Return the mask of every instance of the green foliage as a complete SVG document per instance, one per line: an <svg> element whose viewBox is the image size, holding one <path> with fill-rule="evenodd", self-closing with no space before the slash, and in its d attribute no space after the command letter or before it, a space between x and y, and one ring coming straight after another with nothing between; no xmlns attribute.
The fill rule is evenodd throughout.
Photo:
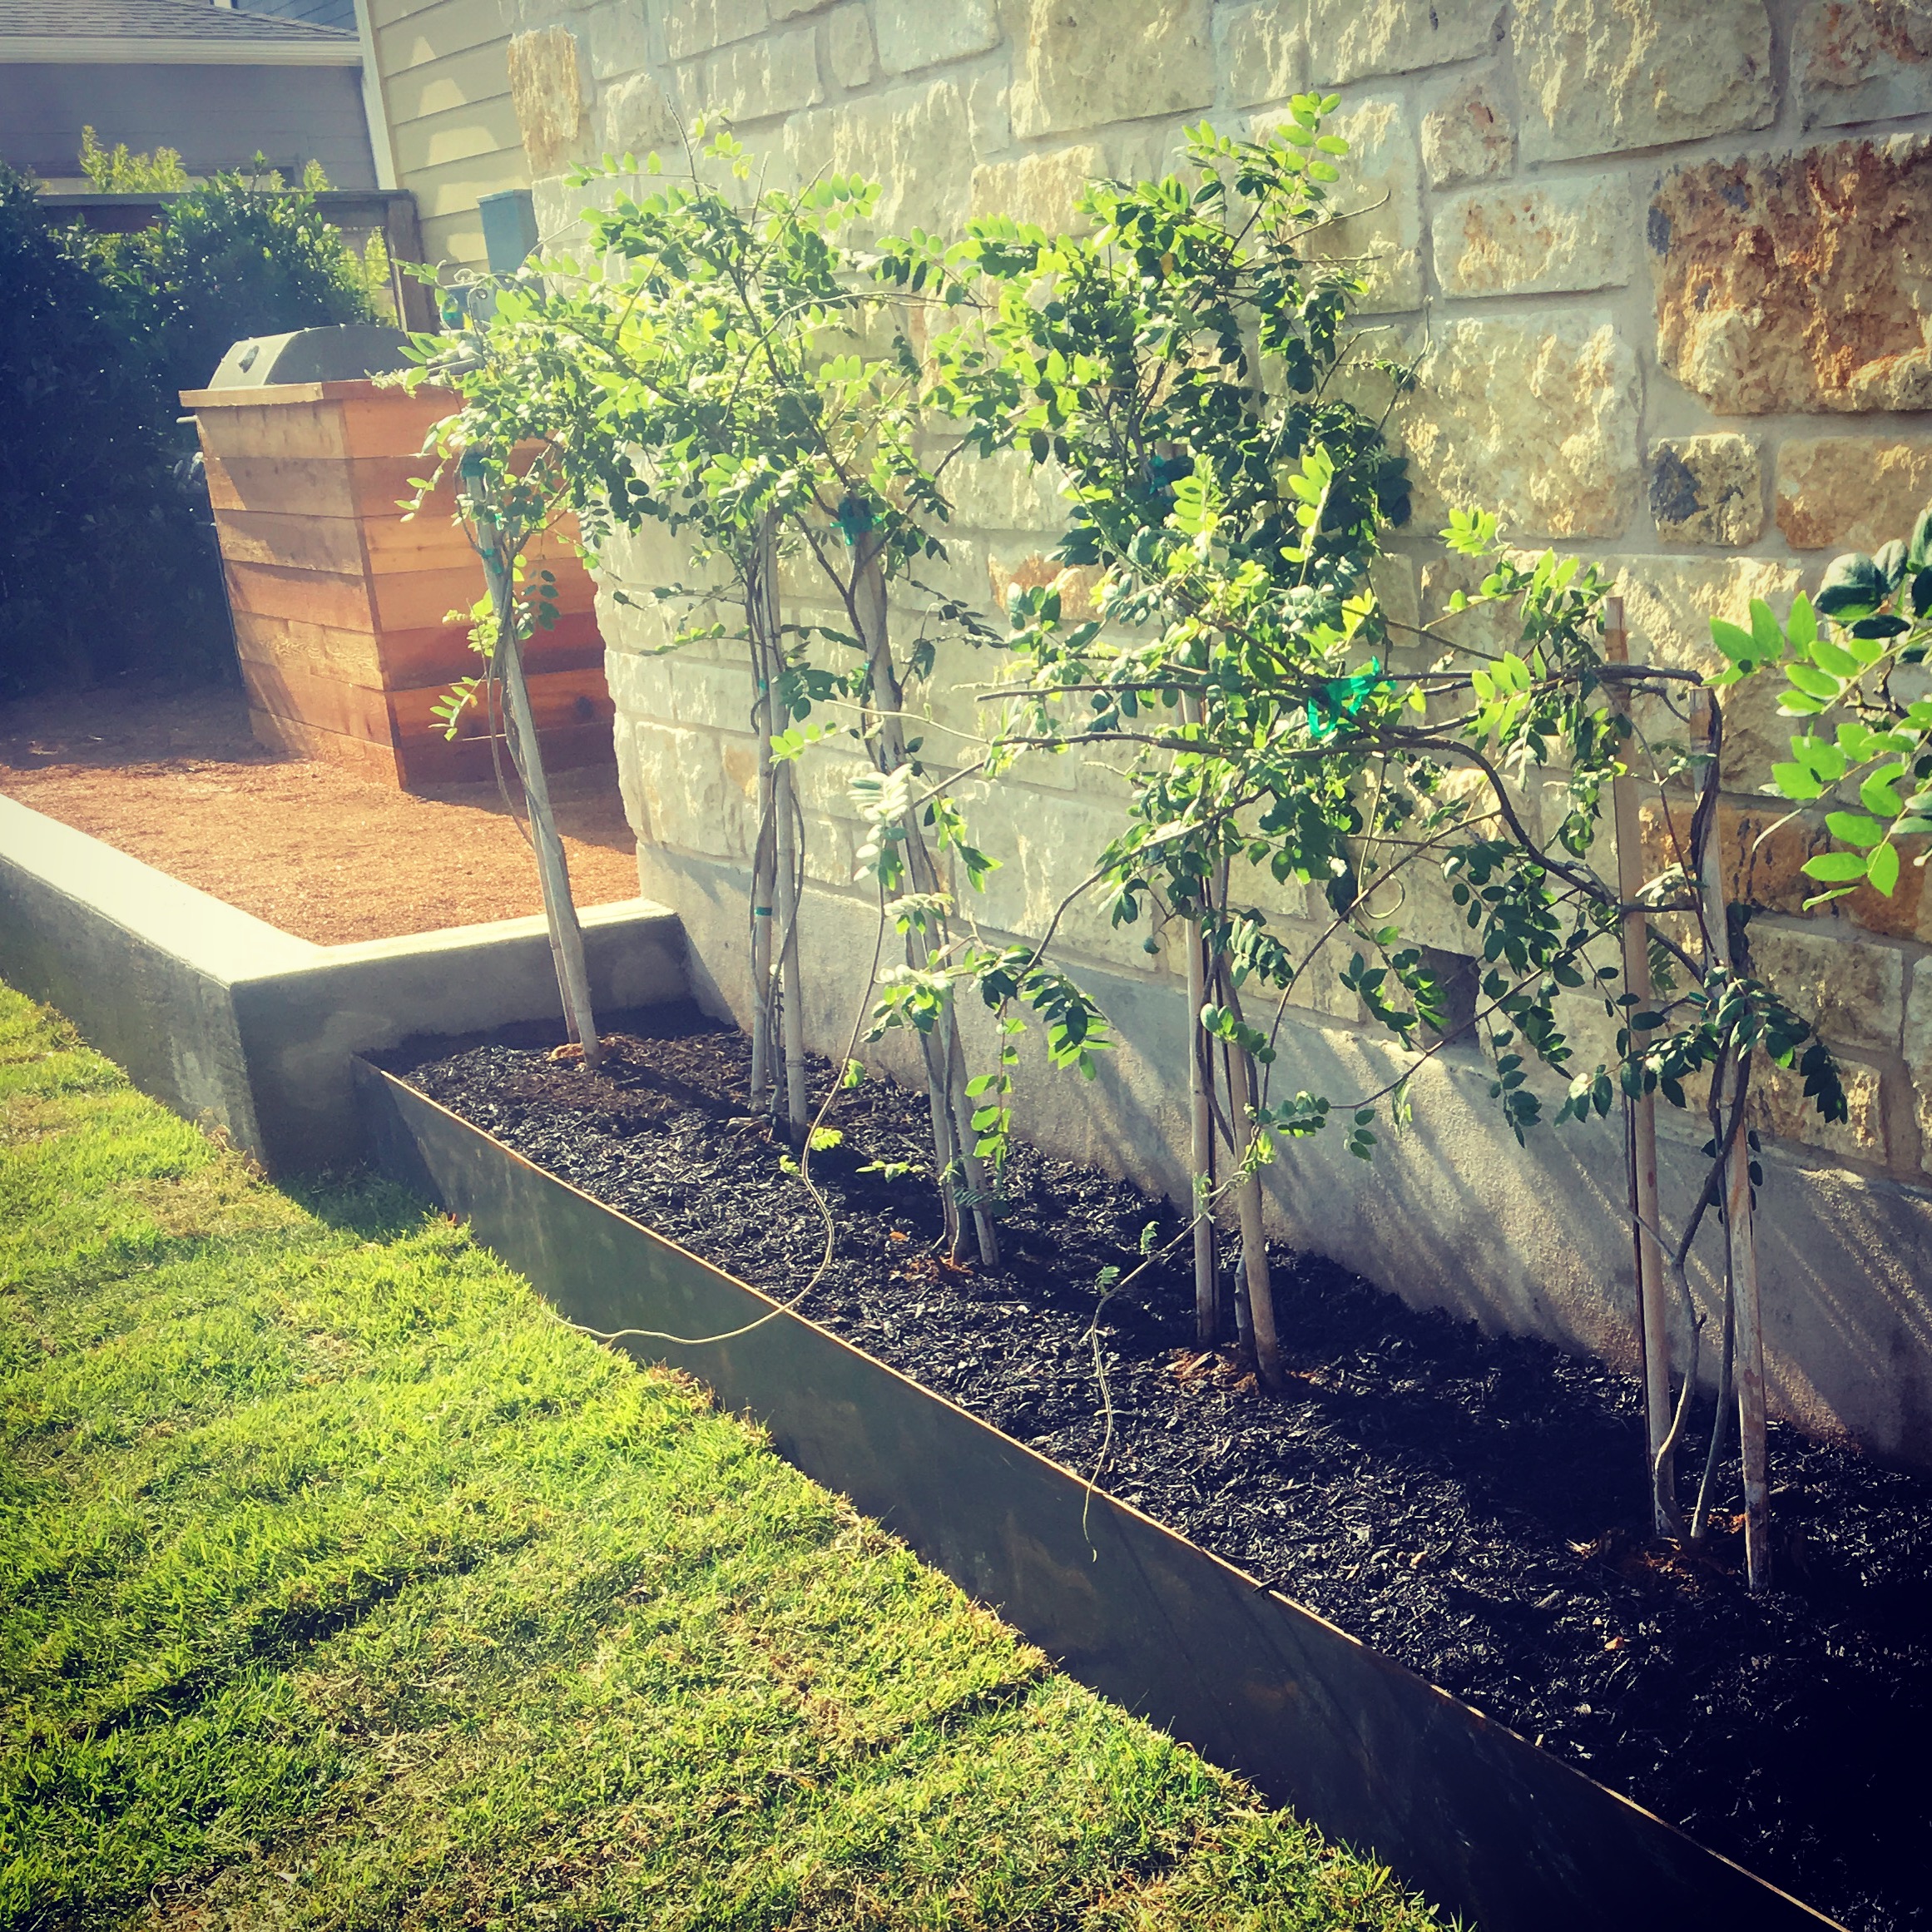
<svg viewBox="0 0 1932 1932"><path fill-rule="evenodd" d="M312 191L327 182L314 172L300 189L286 189L280 175L259 164L255 173L225 173L164 205L156 225L127 235L89 236L85 243L121 312L123 328L149 359L153 379L169 404L183 390L204 387L235 340L308 327L376 320L379 311L369 292L368 268L320 211Z"/></svg>
<svg viewBox="0 0 1932 1932"><path fill-rule="evenodd" d="M882 273L955 315L932 346L929 395L981 452L1013 448L1062 474L1069 518L1058 557L1104 572L1093 617L1071 622L1055 589L1018 592L1009 611L1016 678L988 769L1003 770L1019 748L1120 747L1136 758L1126 825L1096 865L1117 926L1154 916L1198 921L1226 989L1199 1016L1210 1034L1253 1057L1266 1086L1281 1009L1310 975L1331 974L1413 1055L1439 1051L1446 1016L1428 952L1411 935L1404 906L1428 883L1451 897L1481 968L1480 1035L1493 1062L1492 1094L1518 1139L1543 1112L1528 1074L1537 1061L1573 1082L1562 1119L1601 1114L1618 1078L1657 1086L1616 987L1618 892L1588 864L1608 783L1636 756L1680 770L1683 748L1638 748L1606 686L1598 642L1604 583L1577 562L1507 552L1493 517L1462 512L1444 536L1481 582L1428 630L1405 628L1380 603L1371 573L1384 529L1409 515L1405 476L1364 394L1399 395L1412 378L1348 327L1361 271L1311 251L1342 143L1322 130L1333 99L1299 97L1286 126L1255 143L1191 130L1189 170L1156 182L1092 184L1080 204L1085 231L1057 237L1000 216L973 221L962 243L918 236L886 246ZM1401 1083L1339 1110L1324 1096L1261 1100L1252 1159L1346 1117L1350 1151L1367 1157L1378 1108ZM1701 983L1657 1015L1688 1062L1712 1058L1729 968L1684 960ZM1256 872L1312 891L1325 909L1315 938L1282 934L1242 884ZM1591 993L1616 1025L1616 1058L1578 1072L1563 998ZM1240 988L1277 1001L1273 1025L1242 1018ZM1769 1034L1788 1058L1805 1029L1782 1011ZM1642 674L1632 686L1669 698L1672 673Z"/></svg>
<svg viewBox="0 0 1932 1932"><path fill-rule="evenodd" d="M1718 689L1773 668L1784 676L1779 712L1806 723L1790 740L1791 758L1773 765L1768 790L1823 824L1833 845L1806 860L1804 871L1825 889L1806 902L1809 909L1866 885L1889 899L1897 889L1905 856L1923 869L1932 831L1932 691L1923 667L1932 641L1932 508L1926 509L1909 537L1889 542L1874 557L1848 553L1830 565L1816 601L1800 594L1781 625L1761 599L1751 603L1751 629L1713 620L1713 640L1727 664L1708 681Z"/></svg>
<svg viewBox="0 0 1932 1932"><path fill-rule="evenodd" d="M191 498L171 469L176 408L154 388L146 357L127 335L124 316L68 239L48 225L30 181L0 166L0 395L6 399L7 453L0 467L0 519L9 534L0 562L0 697L58 681L84 684L131 672L206 675L227 656L227 622L211 537L196 523Z"/></svg>
<svg viewBox="0 0 1932 1932"><path fill-rule="evenodd" d="M131 153L126 143L117 143L111 149L102 146L92 126L83 126L80 157L82 171L94 189L103 193L161 193L186 191L191 185L178 151L162 146L148 153Z"/></svg>
<svg viewBox="0 0 1932 1932"><path fill-rule="evenodd" d="M167 1911L248 1925L537 1925L662 1929L812 1925L1216 1930L1270 1923L1421 1932L1436 1921L1373 1862L1335 1850L1177 1745L1074 1685L872 1524L805 1480L681 1378L637 1366L552 1320L526 1285L419 1204L368 1181L319 1188L299 1205L129 1085L50 1016L0 988L0 1668L9 1721L0 1756L0 1925L124 1925Z"/></svg>

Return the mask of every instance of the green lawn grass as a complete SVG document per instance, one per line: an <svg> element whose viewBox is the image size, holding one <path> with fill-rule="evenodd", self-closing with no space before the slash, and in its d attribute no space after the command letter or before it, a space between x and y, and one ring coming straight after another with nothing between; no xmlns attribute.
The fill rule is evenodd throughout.
<svg viewBox="0 0 1932 1932"><path fill-rule="evenodd" d="M285 1193L133 1088L51 1014L0 988L0 1925L1404 1928L1434 1924L1385 1872L1256 1803L1236 1781L1048 1668L1040 1655L670 1372L642 1370L548 1319L525 1283L404 1196L366 1180Z"/></svg>

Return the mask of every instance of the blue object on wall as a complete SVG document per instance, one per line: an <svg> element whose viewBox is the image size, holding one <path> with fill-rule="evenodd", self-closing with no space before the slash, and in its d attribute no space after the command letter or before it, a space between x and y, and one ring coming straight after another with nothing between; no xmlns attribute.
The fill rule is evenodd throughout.
<svg viewBox="0 0 1932 1932"><path fill-rule="evenodd" d="M484 235L488 266L492 275L513 274L536 247L538 239L532 191L527 188L497 191L480 196L478 204Z"/></svg>

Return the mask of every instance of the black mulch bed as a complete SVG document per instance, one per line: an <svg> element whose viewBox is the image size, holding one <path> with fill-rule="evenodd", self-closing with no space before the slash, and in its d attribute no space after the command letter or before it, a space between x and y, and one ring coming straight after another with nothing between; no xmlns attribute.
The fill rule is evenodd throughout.
<svg viewBox="0 0 1932 1932"><path fill-rule="evenodd" d="M1445 1315L1417 1312L1322 1260L1276 1256L1277 1315L1295 1372L1287 1396L1267 1399L1234 1360L1195 1355L1186 1246L1106 1306L1098 1323L1116 1427L1102 1484L1769 1879L1865 1932L1932 1927L1932 1484L1773 1426L1780 1588L1757 1602L1744 1593L1736 1531L1695 1563L1645 1547L1637 1393L1633 1381L1535 1341L1494 1338ZM842 1144L811 1161L839 1222L836 1260L800 1310L1082 1475L1094 1470L1105 1432L1089 1330L1103 1267L1132 1268L1148 1221L1172 1232L1173 1210L1100 1174L1015 1149L1002 1221L1006 1264L997 1278L939 1259L937 1194L924 1178L860 1174L869 1162L926 1162L924 1098L871 1080L838 1101ZM746 1117L746 1042L686 1013L634 1023L596 1077L549 1059L541 1045L490 1043L428 1063L392 1062L425 1092L539 1164L779 1297L797 1290L820 1261L824 1224L763 1125ZM1702 1433L1687 1442L1682 1466L1702 1468Z"/></svg>

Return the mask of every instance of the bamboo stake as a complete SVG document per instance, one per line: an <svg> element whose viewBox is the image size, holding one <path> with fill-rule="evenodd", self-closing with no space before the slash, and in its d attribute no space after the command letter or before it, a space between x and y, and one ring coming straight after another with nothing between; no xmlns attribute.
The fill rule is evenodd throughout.
<svg viewBox="0 0 1932 1932"><path fill-rule="evenodd" d="M1725 1222L1736 1335L1736 1375L1746 1514L1746 1552L1748 1588L1756 1594L1769 1588L1772 1572L1763 1351L1747 1127L1741 1103L1747 1088L1749 1049L1745 1048L1726 1055L1718 1118L1729 1132L1725 1148ZM1716 802L1721 722L1715 702L1707 713L1712 762L1707 777L1710 809L1701 856L1701 883L1708 952L1707 968L1730 964L1727 914L1722 882L1721 843L1717 835Z"/></svg>
<svg viewBox="0 0 1932 1932"><path fill-rule="evenodd" d="M1221 1291L1217 1270L1216 1231L1210 1208L1214 1172L1214 1131L1211 1097L1213 1071L1211 1046L1200 1018L1207 997L1202 934L1198 919L1183 923L1187 986L1191 1132L1190 1181L1197 1344L1206 1347L1220 1341L1221 1333ZM1199 697L1189 694L1181 698L1181 716L1184 725L1201 722Z"/></svg>
<svg viewBox="0 0 1932 1932"><path fill-rule="evenodd" d="M1661 1245L1654 1096L1647 1092L1627 1100L1630 1131L1627 1149L1637 1223L1634 1234L1639 1349L1642 1369L1652 1528L1659 1537L1680 1538L1684 1529L1677 1501L1673 1451L1669 1445L1672 1414L1671 1355L1666 1283L1666 1259ZM1626 1010L1626 1023L1652 1003L1647 918L1637 900L1644 882L1636 781L1627 770L1612 782L1619 899L1623 908L1621 929L1623 988L1635 1003ZM1619 666L1629 662L1623 600L1614 596L1606 600L1605 658ZM1628 688L1619 680L1612 687L1612 704L1627 718ZM1647 1045L1650 1033L1631 1028L1631 1049L1640 1053Z"/></svg>
<svg viewBox="0 0 1932 1932"><path fill-rule="evenodd" d="M514 602L513 569L504 551L504 534L493 496L481 476L480 467L466 459L462 468L463 485L478 532L479 549L497 627L495 652L511 726L509 751L524 792L546 919L566 1024L582 1050L583 1067L594 1071L601 1063L601 1045L592 1010L581 930L570 889L567 865L556 825L522 661Z"/></svg>

